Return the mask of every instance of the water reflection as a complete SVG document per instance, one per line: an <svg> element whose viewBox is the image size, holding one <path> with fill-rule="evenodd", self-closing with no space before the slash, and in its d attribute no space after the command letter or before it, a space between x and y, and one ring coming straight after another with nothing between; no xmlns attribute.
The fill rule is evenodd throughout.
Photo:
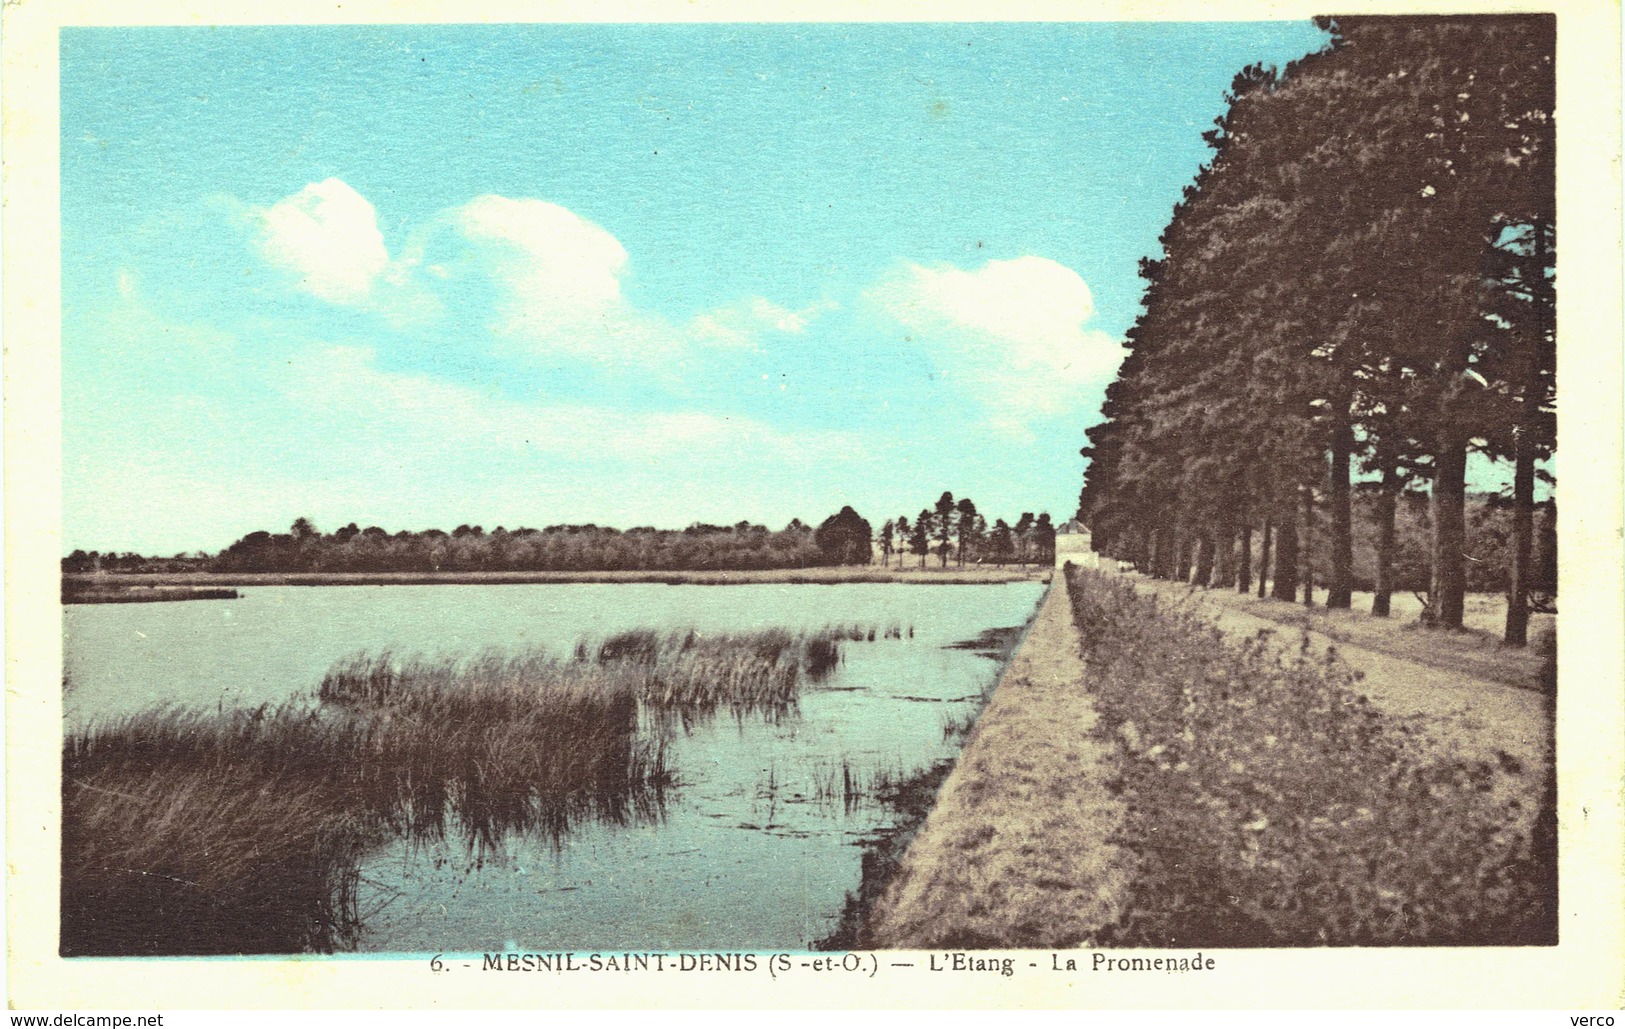
<svg viewBox="0 0 1625 1029"><path fill-rule="evenodd" d="M266 879L265 904L305 897L312 917L260 920L299 931L232 934L217 898L230 894L226 870L188 868L176 879L209 880L197 890L149 884L120 895L218 924L188 941L149 935L134 949L82 947L119 916L94 902L128 884L64 874L64 952L195 953L343 949L378 951L595 948L795 947L827 936L857 875L860 844L890 823L887 798L914 774L950 758L959 742L954 730L994 680L996 646L944 649L992 627L1025 621L1039 596L1039 585L805 587L772 590L784 623L761 632L763 595L753 588L652 587L669 619L642 626L619 624L571 599L588 586L343 589L369 612L346 611L322 590L283 590L241 599L233 626L165 628L152 604L122 620L72 608L66 629L73 694L63 702L86 739L112 740L129 700L108 683L133 678L140 693L215 698L210 715L228 727L205 762L196 710L167 732L193 764L161 764L161 746L97 766L85 753L65 755L64 802L74 812L63 838L109 868L136 855L99 853L95 842L117 836L116 819L142 815L104 810L112 767L161 783L215 779L253 798L252 767L243 739L318 728L347 737L324 752L300 736L301 762L272 764L277 824L304 819L297 834L321 839L321 861L290 862ZM469 599L511 630L492 603L546 611L554 628L591 622L594 632L566 639L528 629L527 648L501 647L463 613L450 610L433 633L420 591L485 589ZM325 655L323 701L295 718L298 703L234 711L225 700L264 694L263 667L306 666ZM133 638L140 654L155 635L188 651L143 664L114 645ZM220 855L226 826L203 821L193 844ZM307 868L331 887L318 899L307 881L289 882L286 867ZM88 936L70 933L71 911L87 912ZM345 813L341 819L312 816L314 803ZM373 657L343 659L374 641Z"/></svg>

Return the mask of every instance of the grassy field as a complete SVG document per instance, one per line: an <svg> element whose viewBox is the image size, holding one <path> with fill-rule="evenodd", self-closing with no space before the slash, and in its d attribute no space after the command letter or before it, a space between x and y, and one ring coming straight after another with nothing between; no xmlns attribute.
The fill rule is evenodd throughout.
<svg viewBox="0 0 1625 1029"><path fill-rule="evenodd" d="M650 583L685 585L896 583L939 585L960 585L1049 580L1052 568L1036 565L984 566L939 568L934 560L924 569L911 560L906 568L859 565L740 571L597 571L577 572L531 571L414 573L400 572L266 573L175 573L171 574L75 573L63 575L64 593L108 596L138 588L176 591L215 587L284 586L468 584L478 585L598 583Z"/></svg>

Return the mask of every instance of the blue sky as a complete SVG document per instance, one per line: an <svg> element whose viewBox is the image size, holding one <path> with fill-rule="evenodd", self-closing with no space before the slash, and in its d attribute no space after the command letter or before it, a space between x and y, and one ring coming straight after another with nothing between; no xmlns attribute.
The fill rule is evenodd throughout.
<svg viewBox="0 0 1625 1029"><path fill-rule="evenodd" d="M1284 64L1325 42L1306 21L1262 24L758 25L64 29L62 39L64 547L154 553L219 549L254 528L283 529L300 514L327 530L351 521L390 529L595 522L614 525L815 521L849 503L874 522L920 510L945 489L972 497L990 517L1075 507L1084 442L1139 306L1138 267L1206 153L1202 141L1234 73L1251 61Z"/></svg>

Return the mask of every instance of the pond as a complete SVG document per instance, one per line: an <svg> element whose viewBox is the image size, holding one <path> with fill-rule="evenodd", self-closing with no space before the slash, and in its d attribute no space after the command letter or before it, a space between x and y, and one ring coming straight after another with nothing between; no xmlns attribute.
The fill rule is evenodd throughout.
<svg viewBox="0 0 1625 1029"><path fill-rule="evenodd" d="M842 662L827 678L804 684L796 710L787 716L729 715L669 726L666 759L674 780L659 810L625 825L583 821L561 839L512 832L493 848L472 848L460 838L389 842L367 856L360 874L361 952L393 953L571 950L802 949L833 932L847 894L858 886L862 845L896 817L877 797L887 783L915 775L954 755L960 742L949 726L975 711L1000 668L980 652L951 645L1028 622L1045 587L1026 582L963 586L894 584L671 586L655 584L467 585L248 588L238 600L69 607L65 613L65 719L70 729L165 704L213 710L273 703L314 690L333 663L360 650L449 655L541 648L567 658L577 643L634 628L731 632L773 628L812 632L830 625L871 625L882 631L842 645Z"/></svg>

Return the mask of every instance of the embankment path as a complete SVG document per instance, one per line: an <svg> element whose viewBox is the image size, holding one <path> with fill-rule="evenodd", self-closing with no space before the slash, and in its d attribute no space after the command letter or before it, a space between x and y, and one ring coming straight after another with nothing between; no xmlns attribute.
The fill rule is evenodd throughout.
<svg viewBox="0 0 1625 1029"><path fill-rule="evenodd" d="M869 935L876 946L915 949L964 948L1058 948L1089 943L1120 915L1132 876L1125 854L1111 843L1122 822L1122 807L1105 786L1114 775L1113 743L1091 737L1096 720L1064 578L1058 574L931 811L869 921ZM1439 634L1340 612L1317 632L1286 604L1261 602L1257 614L1242 599L1137 577L1135 588L1156 593L1170 605L1192 605L1229 637L1241 639L1268 629L1283 650L1307 646L1317 655L1331 648L1363 677L1358 687L1389 720L1412 729L1420 743L1438 756L1490 762L1509 774L1501 778L1532 818L1550 759L1552 734L1549 696L1532 687L1538 655L1486 652L1484 639L1431 639ZM1453 650L1473 651L1469 659L1453 659Z"/></svg>
<svg viewBox="0 0 1625 1029"><path fill-rule="evenodd" d="M1057 574L1024 641L1017 650L885 896L869 921L879 946L915 949L946 947L1058 947L1078 944L1115 919L1128 882L1115 846L1107 842L1122 817L1121 807L1104 789L1111 772L1110 746L1090 736L1097 716L1087 693L1079 687L1085 670L1063 580Z"/></svg>

